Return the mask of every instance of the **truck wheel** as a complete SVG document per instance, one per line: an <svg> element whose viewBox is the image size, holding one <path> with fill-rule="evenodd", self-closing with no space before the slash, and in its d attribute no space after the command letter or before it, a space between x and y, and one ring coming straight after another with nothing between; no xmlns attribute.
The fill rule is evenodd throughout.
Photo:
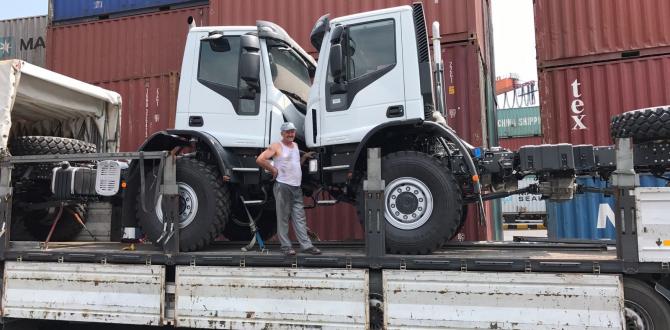
<svg viewBox="0 0 670 330"><path fill-rule="evenodd" d="M176 164L176 177L179 193L180 251L195 251L208 245L220 233L230 216L230 196L228 187L224 185L216 167L192 158L179 158ZM159 189L156 179L156 168L148 169L146 177L145 198L148 213L143 211L141 204L141 194L138 194L137 213L140 225L151 241L155 242L163 233L163 211L161 207L162 199L159 194L158 201L154 200L156 189Z"/></svg>
<svg viewBox="0 0 670 330"><path fill-rule="evenodd" d="M611 123L611 134L613 138L633 138L634 142L638 143L655 140L666 140L670 139L670 106L660 107L630 111L613 117Z"/></svg>
<svg viewBox="0 0 670 330"><path fill-rule="evenodd" d="M246 213L243 209L239 209L237 205L233 210L233 215L230 220L226 225L222 234L230 241L243 241L247 242L252 239L252 235L250 231ZM261 215L256 224L263 240L269 240L277 233L277 223L276 214L270 210L263 210Z"/></svg>
<svg viewBox="0 0 670 330"><path fill-rule="evenodd" d="M642 281L632 278L624 278L624 291L625 309L626 329L642 329L646 330L661 329L670 329L670 306L668 302L649 285Z"/></svg>
<svg viewBox="0 0 670 330"><path fill-rule="evenodd" d="M22 222L27 232L35 239L42 241L46 240L54 220L59 210L59 207L52 207L47 209L28 211L30 212L24 212L15 208L12 212L17 212L15 220ZM55 228L50 241L70 241L77 237L82 230L82 226L76 219L74 212L84 223L86 220L85 214L87 209L82 205L72 205L68 206L64 206L61 216Z"/></svg>
<svg viewBox="0 0 670 330"><path fill-rule="evenodd" d="M386 184L385 192L386 220L386 247L389 252L397 254L426 254L440 248L444 242L454 235L461 223L462 201L462 195L454 176L442 162L424 153L403 151L387 155L382 160L382 176Z"/></svg>

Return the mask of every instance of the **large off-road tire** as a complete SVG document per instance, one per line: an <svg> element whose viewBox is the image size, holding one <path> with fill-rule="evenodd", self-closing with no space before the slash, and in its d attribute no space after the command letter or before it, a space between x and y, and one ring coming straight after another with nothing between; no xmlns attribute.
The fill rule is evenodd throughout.
<svg viewBox="0 0 670 330"><path fill-rule="evenodd" d="M382 177L386 184L385 195L386 212L385 217L386 221L385 234L387 251L394 254L426 254L438 249L442 246L444 242L454 235L462 222L462 195L455 178L443 162L428 155L420 152L403 151L387 155L382 160ZM359 198L359 210L363 208L364 200Z"/></svg>
<svg viewBox="0 0 670 330"><path fill-rule="evenodd" d="M221 177L216 167L192 158L179 158L176 164L176 178L179 190L179 218L180 224L179 245L181 251L196 251L208 245L220 234L230 217L230 195L228 186L224 185ZM142 209L141 194L138 194L137 215L142 229L153 243L163 234L163 210L159 207L161 199L155 200L155 191L160 188L156 181L157 168L148 168L146 175L146 189L145 197L147 212Z"/></svg>
<svg viewBox="0 0 670 330"><path fill-rule="evenodd" d="M18 212L15 219L22 222L27 232L34 238L43 242L47 238L53 222L59 211L59 206L46 209L24 212L16 209L12 212ZM78 215L79 219L85 222L86 208L82 205L72 205L68 206L64 206L59 220L49 241L70 241L76 238L84 227L76 220L74 213Z"/></svg>
<svg viewBox="0 0 670 330"><path fill-rule="evenodd" d="M90 153L95 153L97 148L94 144L79 140L67 138L48 136L23 136L12 140L9 147L12 154L16 156L25 155L69 154Z"/></svg>
<svg viewBox="0 0 670 330"><path fill-rule="evenodd" d="M626 328L629 329L640 329L651 330L670 329L670 306L667 300L655 291L651 286L640 280L632 278L624 278L624 295Z"/></svg>
<svg viewBox="0 0 670 330"><path fill-rule="evenodd" d="M252 235L249 226L248 216L242 207L241 203L238 203L233 207L231 220L226 225L223 231L223 235L230 241L243 241L247 242L252 239ZM272 210L263 210L260 216L256 221L257 228L260 233L263 240L269 240L277 233L277 224L276 213ZM252 216L256 216L256 213L252 211Z"/></svg>
<svg viewBox="0 0 670 330"><path fill-rule="evenodd" d="M611 134L613 138L633 138L634 142L638 143L656 140L670 140L670 106L660 107L630 111L613 117L611 124Z"/></svg>

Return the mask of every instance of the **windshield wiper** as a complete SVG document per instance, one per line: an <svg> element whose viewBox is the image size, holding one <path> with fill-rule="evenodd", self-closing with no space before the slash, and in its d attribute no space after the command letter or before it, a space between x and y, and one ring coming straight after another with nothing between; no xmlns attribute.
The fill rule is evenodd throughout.
<svg viewBox="0 0 670 330"><path fill-rule="evenodd" d="M287 96L298 101L304 105L306 105L307 102L300 96L298 94L282 89L278 89Z"/></svg>

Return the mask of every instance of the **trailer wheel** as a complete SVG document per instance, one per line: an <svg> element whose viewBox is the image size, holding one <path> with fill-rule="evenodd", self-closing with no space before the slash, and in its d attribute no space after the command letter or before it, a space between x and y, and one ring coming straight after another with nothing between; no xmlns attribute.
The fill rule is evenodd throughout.
<svg viewBox="0 0 670 330"><path fill-rule="evenodd" d="M195 251L208 245L219 235L230 216L230 196L228 186L224 185L220 176L218 176L216 167L192 158L179 158L176 164L176 177L179 195L179 214L180 230L179 243L181 251ZM137 213L140 225L150 240L156 243L163 233L164 229L163 220L162 199L154 200L156 188L158 189L156 168L149 168L146 175L145 199L148 213L142 209L141 194L138 194Z"/></svg>
<svg viewBox="0 0 670 330"><path fill-rule="evenodd" d="M59 207L53 207L46 209L34 210L26 212L14 207L12 213L16 212L15 220L21 222L28 233L35 239L42 241L46 240L54 220L59 210ZM82 225L76 220L77 215L81 221L85 223L87 218L85 216L86 210L83 205L71 205L64 206L58 223L55 228L50 241L70 241L77 237L82 229Z"/></svg>
<svg viewBox="0 0 670 330"><path fill-rule="evenodd" d="M642 281L632 278L624 278L624 291L625 309L626 329L650 330L657 329L670 329L670 306L666 300L649 285Z"/></svg>
<svg viewBox="0 0 670 330"><path fill-rule="evenodd" d="M613 138L633 138L636 143L657 140L666 140L670 139L670 107L660 107L630 111L613 117L611 123L611 134Z"/></svg>
<svg viewBox="0 0 670 330"><path fill-rule="evenodd" d="M252 239L252 235L250 231L248 217L241 205L236 205L233 209L233 215L230 220L226 225L222 234L230 241L243 241L247 242ZM269 240L277 233L277 222L276 213L269 210L263 210L258 220L256 220L256 224L263 240ZM253 217L256 213L252 213Z"/></svg>
<svg viewBox="0 0 670 330"><path fill-rule="evenodd" d="M424 153L418 152L403 151L387 155L382 160L382 176L386 183L385 191L386 247L389 252L396 254L427 254L441 247L445 241L454 235L461 223L462 203L462 195L454 176L442 162ZM363 203L361 199L359 206Z"/></svg>

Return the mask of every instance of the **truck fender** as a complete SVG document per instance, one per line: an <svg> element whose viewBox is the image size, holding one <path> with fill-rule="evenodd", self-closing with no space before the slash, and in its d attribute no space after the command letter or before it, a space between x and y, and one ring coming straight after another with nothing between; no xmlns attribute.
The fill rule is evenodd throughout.
<svg viewBox="0 0 670 330"><path fill-rule="evenodd" d="M377 126L366 134L359 144L355 152L350 168L353 170L363 165L365 157L361 157L364 150L370 146L378 143L375 139L382 133L390 129L397 129L403 127L413 131L427 132L433 135L442 137L455 144L459 147L461 153L465 155L465 160L468 167L473 176L478 174L477 170L471 157L472 152L455 133L452 129L441 124L420 119L413 119L409 120L388 122ZM403 134L407 134L405 131Z"/></svg>

